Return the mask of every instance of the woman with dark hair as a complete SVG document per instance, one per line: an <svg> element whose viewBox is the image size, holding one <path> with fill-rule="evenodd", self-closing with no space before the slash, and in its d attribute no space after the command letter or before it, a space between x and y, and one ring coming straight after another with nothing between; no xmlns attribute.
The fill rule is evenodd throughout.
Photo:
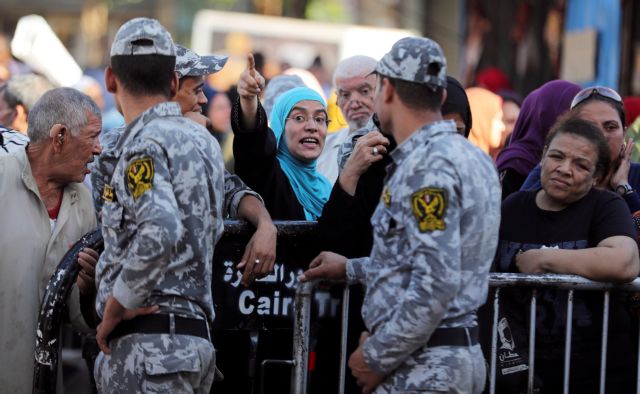
<svg viewBox="0 0 640 394"><path fill-rule="evenodd" d="M612 282L628 282L636 277L640 268L635 230L624 201L615 193L593 187L609 174L609 145L598 128L592 123L572 114L559 120L547 137L541 164L541 188L513 193L502 203L502 218L496 262L496 269L501 272L518 272L535 274L550 273L579 275L592 280ZM600 358L593 356L600 353L603 303L601 294L594 292L576 292L573 299L573 327L571 349L570 392L596 393L599 382ZM564 344L566 320L567 292L559 289L537 289L535 374L542 382L542 392L560 392L563 385ZM634 385L631 327L621 294L611 293L606 386L606 392L617 393L629 392ZM511 329L528 327L530 291L521 289L503 289L501 309L511 325ZM527 348L520 337L519 349Z"/></svg>
<svg viewBox="0 0 640 394"><path fill-rule="evenodd" d="M453 120L456 124L457 131L467 139L469 135L472 127L472 116L469 101L466 93L462 85L454 78L450 76L447 76L447 95L445 101L442 106L441 112L444 120Z"/></svg>
<svg viewBox="0 0 640 394"><path fill-rule="evenodd" d="M637 192L640 188L640 164L631 162L631 155L633 147L631 138L625 144L625 112L621 98L615 90L601 86L582 89L573 99L570 112L578 117L592 122L600 129L608 144L611 157L610 172L601 179L597 186L617 192L625 201L632 214L640 210L640 196ZM537 188L540 184L540 170L539 165L531 172L522 186L523 190Z"/></svg>

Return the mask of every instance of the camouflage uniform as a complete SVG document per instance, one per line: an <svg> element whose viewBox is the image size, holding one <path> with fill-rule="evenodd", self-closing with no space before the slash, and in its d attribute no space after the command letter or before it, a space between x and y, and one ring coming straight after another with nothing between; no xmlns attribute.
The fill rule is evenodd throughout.
<svg viewBox="0 0 640 394"><path fill-rule="evenodd" d="M100 138L102 153L96 158L91 175L92 191L96 212L101 212L103 201L104 186L109 185L119 158L121 149L116 149L117 143L126 127L118 127L101 134ZM187 48L176 44L176 65L175 70L179 77L207 75L220 71L227 61L227 56L200 56ZM260 195L253 191L237 176L225 170L224 175L224 184L225 188L223 217L238 218L238 212L240 201L247 195L252 195L261 200Z"/></svg>
<svg viewBox="0 0 640 394"><path fill-rule="evenodd" d="M102 226L105 248L96 268L97 297L96 308L101 317L107 300L112 295L127 309L158 304L160 314L200 319L206 326L214 320L214 312L211 291L212 258L215 245L223 231L223 165L219 146L204 128L182 117L178 103L160 103L148 109L126 127L115 148L121 154L109 186L105 187ZM176 334L171 326L171 332L164 334L130 334L110 341L111 356L100 353L94 370L99 392L208 392L215 372L215 351L209 340L200 337ZM138 18L123 24L116 36L110 55L156 54L175 57L175 49L169 33L155 20Z"/></svg>
<svg viewBox="0 0 640 394"><path fill-rule="evenodd" d="M20 133L19 131L4 127L0 124L0 156L13 153L18 150L24 149L29 142L29 138L24 134Z"/></svg>
<svg viewBox="0 0 640 394"><path fill-rule="evenodd" d="M110 185L115 168L121 153L115 150L118 140L125 130L124 126L105 131L100 134L100 144L102 148L102 152L94 160L90 176L92 187L92 196L97 214L100 221L100 215L104 201L102 196L105 190L105 185Z"/></svg>
<svg viewBox="0 0 640 394"><path fill-rule="evenodd" d="M482 391L485 379L485 365L480 346L446 346L428 347L427 342L438 327L472 327L477 325L475 310L483 304L487 294L489 269L496 249L500 217L500 188L496 171L491 159L458 134L453 121L440 121L422 126L391 153L392 163L389 167L381 200L372 218L374 230L374 244L370 258L348 260L347 278L367 284L367 291L362 312L364 320L371 334L364 344L364 359L371 369L388 377L376 389L375 393L396 393L432 391L456 393L478 393ZM419 81L440 87L445 80L445 61L439 47L432 40L414 38L400 40L376 67L379 74L413 82ZM425 74L420 65L439 63L442 68L436 76Z"/></svg>
<svg viewBox="0 0 640 394"><path fill-rule="evenodd" d="M119 127L100 134L100 143L102 148L102 152L95 160L91 175L92 190L94 203L97 212L101 212L104 201L103 197L104 191L104 186L110 184L115 168L120 156L120 149L116 149L118 140L126 128ZM259 194L249 188L237 175L232 174L225 170L224 173L224 195L223 218L238 218L239 205L242 198L248 195L252 195L262 201L262 199Z"/></svg>
<svg viewBox="0 0 640 394"><path fill-rule="evenodd" d="M228 56L201 56L181 45L176 45L176 65L175 70L180 79L187 76L201 76L215 73L222 70L228 59Z"/></svg>

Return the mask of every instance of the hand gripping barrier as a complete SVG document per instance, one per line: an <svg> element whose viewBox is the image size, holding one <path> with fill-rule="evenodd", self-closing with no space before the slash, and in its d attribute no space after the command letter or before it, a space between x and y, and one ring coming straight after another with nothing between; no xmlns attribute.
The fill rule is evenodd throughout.
<svg viewBox="0 0 640 394"><path fill-rule="evenodd" d="M86 247L92 248L100 253L103 248L103 240L100 230L94 230L84 236L72 246L62 259L47 285L39 313L36 336L35 363L33 385L33 394L55 393L56 387L60 344L59 343L61 323L63 319L66 302L80 270L80 266L77 263L78 253Z"/></svg>

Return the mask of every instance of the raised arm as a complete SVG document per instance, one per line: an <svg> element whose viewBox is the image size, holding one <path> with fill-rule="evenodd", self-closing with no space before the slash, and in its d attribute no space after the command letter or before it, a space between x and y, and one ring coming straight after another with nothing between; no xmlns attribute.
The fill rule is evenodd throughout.
<svg viewBox="0 0 640 394"><path fill-rule="evenodd" d="M258 96L263 90L265 86L265 80L255 68L255 62L252 54L247 54L247 60L248 64L247 69L243 71L238 82L237 90L240 98L241 120L246 129L254 129L256 125L256 121L258 106Z"/></svg>

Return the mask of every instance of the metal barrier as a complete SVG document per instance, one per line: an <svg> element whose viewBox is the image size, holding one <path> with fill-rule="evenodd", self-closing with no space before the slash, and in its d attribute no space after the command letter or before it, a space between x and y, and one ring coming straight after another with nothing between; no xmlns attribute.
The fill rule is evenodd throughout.
<svg viewBox="0 0 640 394"><path fill-rule="evenodd" d="M310 315L313 290L320 281L313 281L311 282L301 283L297 286L295 301L295 317L293 343L293 363L294 369L292 375L292 394L307 394L309 347L309 337L311 314ZM339 394L343 394L345 389L345 379L347 356L347 341L348 321L349 301L350 293L349 286L345 284L343 289L341 319L340 361L338 369L339 377Z"/></svg>
<svg viewBox="0 0 640 394"><path fill-rule="evenodd" d="M225 285L227 289L216 293L216 301L227 300L229 305L216 305L216 323L220 329L227 327L252 332L258 329L265 330L286 325L294 328L293 360L279 360L284 364L293 366L291 391L297 394L306 394L309 350L309 332L313 291L316 283L295 284L295 273L305 268L309 261L316 255L318 246L314 241L315 223L301 222L278 222L278 257L283 263L274 277L255 284L255 296L247 295L241 306L245 307L247 314L238 313L237 308L244 291L236 290L237 273L232 271L233 262L227 264L226 257L242 256L243 247L252 232L251 225L235 222L225 222L225 234L217 247L214 265L219 272L214 272L214 288ZM55 392L58 357L58 341L65 302L79 271L76 261L78 252L84 247L101 248L102 238L99 231L94 231L84 237L72 247L62 260L47 287L39 316L37 342L35 356L34 393ZM574 290L604 291L602 354L606 356L610 291L640 292L640 278L628 284L618 284L595 282L573 275L531 275L504 273L490 273L490 287L496 288L492 334L491 359L489 388L491 393L495 393L497 326L497 316L500 305L500 289L507 287L559 288L568 290L567 329L565 337L565 392L568 392L568 379L570 368L573 296ZM341 350L339 370L340 381L339 392L344 393L346 355L346 342L349 290L346 285L343 293ZM535 346L535 318L536 298L535 293L531 299L531 324L529 328L530 343L528 380L529 392L533 390ZM278 292L274 299L274 308L261 310L259 305L249 305L249 300L257 299L261 292ZM292 291L295 287L293 323L285 308L276 308L285 291ZM606 357L602 357L600 372L600 392L604 393ZM637 372L640 394L640 365ZM272 311L272 315L261 313Z"/></svg>
<svg viewBox="0 0 640 394"><path fill-rule="evenodd" d="M95 230L84 236L72 246L62 259L47 285L39 314L36 339L35 360L33 384L33 394L55 393L57 378L60 330L67 298L81 268L77 263L78 253L86 247L92 248L100 253L103 248L103 239L100 230Z"/></svg>
<svg viewBox="0 0 640 394"><path fill-rule="evenodd" d="M597 282L573 275L564 275L550 274L534 275L511 273L490 273L489 286L496 289L493 301L494 310L493 315L489 385L489 393L494 394L496 389L497 336L498 318L500 302L500 289L508 287L534 287L531 299L529 335L529 346L527 392L533 393L535 362L535 334L537 294L535 288L554 288L568 290L567 313L567 320L565 336L564 379L563 392L569 393L569 382L574 291L603 291L603 333L601 343L600 385L599 392L604 394L610 295L611 291L640 292L640 278L625 284ZM312 290L318 282L311 282L298 285L296 296L296 317L294 337L294 364L295 368L294 379L295 394L307 394L306 364L308 357L308 340L300 337L308 336L310 321L309 314L304 312L310 308ZM344 368L346 364L346 342L349 288L345 286L342 315L341 359L340 366L340 394L344 394ZM640 359L637 371L637 392L640 393Z"/></svg>
<svg viewBox="0 0 640 394"><path fill-rule="evenodd" d="M610 307L610 291L635 292L640 291L640 278L626 284L618 284L592 281L579 276L550 274L534 275L507 273L490 273L490 287L497 287L493 302L494 309L493 318L491 348L490 379L490 394L495 393L497 352L497 321L500 305L500 289L507 287L534 287L531 298L530 307L529 346L529 364L527 384L527 392L532 393L534 388L535 360L535 333L537 293L535 288L554 288L568 290L567 307L567 318L565 336L563 383L563 393L569 393L569 385L570 365L573 313L574 291L603 291L603 313L601 347L600 381L599 390L601 394L605 392L609 311ZM640 394L640 366L636 373L637 379L636 389Z"/></svg>

